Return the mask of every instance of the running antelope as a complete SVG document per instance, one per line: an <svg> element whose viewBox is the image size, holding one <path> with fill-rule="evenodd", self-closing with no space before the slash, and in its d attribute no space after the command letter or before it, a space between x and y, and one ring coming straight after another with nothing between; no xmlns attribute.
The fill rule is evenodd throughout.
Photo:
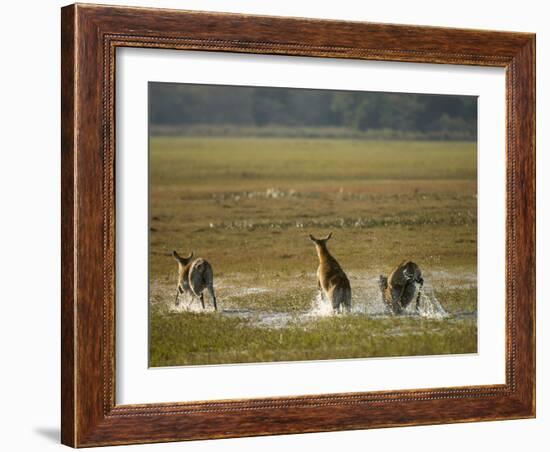
<svg viewBox="0 0 550 452"><path fill-rule="evenodd" d="M313 235L309 235L310 239L314 242L319 260L319 266L317 271L318 287L322 294L331 302L334 312L351 311L351 290L350 283L345 273L335 258L329 252L326 244L333 234L329 233L327 237L323 239L316 239Z"/></svg>
<svg viewBox="0 0 550 452"><path fill-rule="evenodd" d="M415 307L417 311L419 307L420 291L424 282L420 268L416 263L409 261L404 261L397 265L387 278L380 274L380 286L383 301L389 308L393 314L400 314L414 299L416 304Z"/></svg>
<svg viewBox="0 0 550 452"><path fill-rule="evenodd" d="M217 304L213 284L213 271L209 262L201 258L193 259L194 253L192 252L186 257L181 257L175 250L172 255L178 264L178 274L175 303L177 307L179 304L178 298L180 294L186 293L199 298L203 309L205 308L203 291L207 288L212 300L215 310L217 310Z"/></svg>

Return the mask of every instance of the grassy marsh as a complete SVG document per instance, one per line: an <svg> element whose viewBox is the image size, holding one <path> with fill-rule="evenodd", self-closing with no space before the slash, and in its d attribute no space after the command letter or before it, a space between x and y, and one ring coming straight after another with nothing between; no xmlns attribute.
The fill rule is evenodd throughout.
<svg viewBox="0 0 550 452"><path fill-rule="evenodd" d="M152 137L150 145L150 366L157 366L438 354L475 352L477 348L476 295L477 224L476 151L475 142L417 142L295 139L194 138ZM391 317L384 315L376 283L377 274L386 273L403 258L416 261L424 271L431 292L450 315L443 320L415 316ZM330 231L335 235L328 246L350 277L356 309L350 316L308 316L316 307L316 269L318 260L307 234L323 234ZM212 263L221 313L197 312L196 305L178 311L172 307L177 268L170 255L173 248L185 253L192 250ZM267 312L286 319L283 325L260 321Z"/></svg>

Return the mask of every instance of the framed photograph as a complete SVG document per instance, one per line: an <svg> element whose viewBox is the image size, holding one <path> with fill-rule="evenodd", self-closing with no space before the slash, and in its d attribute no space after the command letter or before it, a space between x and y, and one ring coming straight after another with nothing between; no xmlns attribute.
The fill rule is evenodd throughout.
<svg viewBox="0 0 550 452"><path fill-rule="evenodd" d="M535 38L534 34L75 4L62 8L62 443L78 447L523 418L535 417Z"/></svg>

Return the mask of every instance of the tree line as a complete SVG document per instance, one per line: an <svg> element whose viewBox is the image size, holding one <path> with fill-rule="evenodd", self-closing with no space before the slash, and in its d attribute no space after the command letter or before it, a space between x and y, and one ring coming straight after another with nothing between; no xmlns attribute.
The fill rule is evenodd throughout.
<svg viewBox="0 0 550 452"><path fill-rule="evenodd" d="M149 83L149 119L152 127L233 126L245 127L249 134L251 127L263 128L273 126L291 128L344 128L360 132L383 130L388 131L417 133L426 138L447 139L455 138L473 140L477 138L477 97L470 96L418 94L284 88L160 83Z"/></svg>

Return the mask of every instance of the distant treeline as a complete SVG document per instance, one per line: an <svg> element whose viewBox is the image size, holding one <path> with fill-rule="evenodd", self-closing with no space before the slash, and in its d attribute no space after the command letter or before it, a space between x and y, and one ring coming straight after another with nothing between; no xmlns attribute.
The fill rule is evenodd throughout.
<svg viewBox="0 0 550 452"><path fill-rule="evenodd" d="M280 136L340 138L474 140L477 138L477 99L473 96L461 96L302 89L289 88L247 87L159 83L149 83L150 126L153 134L176 134L222 136Z"/></svg>

